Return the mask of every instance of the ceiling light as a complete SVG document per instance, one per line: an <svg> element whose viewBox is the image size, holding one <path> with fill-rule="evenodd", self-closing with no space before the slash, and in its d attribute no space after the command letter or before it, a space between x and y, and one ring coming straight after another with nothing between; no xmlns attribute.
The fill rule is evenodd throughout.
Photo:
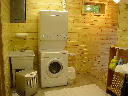
<svg viewBox="0 0 128 96"><path fill-rule="evenodd" d="M121 1L119 0L112 0L116 3L119 3Z"/></svg>
<svg viewBox="0 0 128 96"><path fill-rule="evenodd" d="M91 10L91 7L87 7L86 10L89 10L87 11Z"/></svg>

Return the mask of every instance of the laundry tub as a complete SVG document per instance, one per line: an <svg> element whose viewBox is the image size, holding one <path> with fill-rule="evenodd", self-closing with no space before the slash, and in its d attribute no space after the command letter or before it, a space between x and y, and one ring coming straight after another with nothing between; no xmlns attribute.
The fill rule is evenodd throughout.
<svg viewBox="0 0 128 96"><path fill-rule="evenodd" d="M12 72L13 78L13 86L15 86L15 72L23 70L33 70L33 63L35 54L34 53L32 50L25 50L23 51L12 51L10 55L11 60L10 64L11 63Z"/></svg>
<svg viewBox="0 0 128 96"><path fill-rule="evenodd" d="M33 63L35 54L34 53L32 50L27 50L23 51L17 51L11 52L11 56L10 54L11 59L12 69L33 69Z"/></svg>

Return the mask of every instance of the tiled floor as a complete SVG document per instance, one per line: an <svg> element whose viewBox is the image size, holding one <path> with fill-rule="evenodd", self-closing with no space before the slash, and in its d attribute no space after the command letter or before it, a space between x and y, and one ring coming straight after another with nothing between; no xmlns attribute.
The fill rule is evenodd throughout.
<svg viewBox="0 0 128 96"><path fill-rule="evenodd" d="M98 85L101 89L105 90L105 86L103 85L101 81L98 80L94 77L88 74L77 74L75 82L71 85L56 87L50 88L46 88L40 89L40 87L37 93L38 94L33 95L36 96L44 96L44 92L47 91L59 89L65 88L78 87L84 85L90 84L94 84Z"/></svg>

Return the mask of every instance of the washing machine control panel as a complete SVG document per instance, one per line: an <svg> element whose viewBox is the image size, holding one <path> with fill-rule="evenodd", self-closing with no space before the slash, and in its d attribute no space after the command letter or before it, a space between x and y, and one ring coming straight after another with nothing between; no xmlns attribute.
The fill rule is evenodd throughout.
<svg viewBox="0 0 128 96"><path fill-rule="evenodd" d="M67 40L67 35L63 34L50 34L52 35L43 34L42 36L41 34L41 38L40 36L41 40Z"/></svg>

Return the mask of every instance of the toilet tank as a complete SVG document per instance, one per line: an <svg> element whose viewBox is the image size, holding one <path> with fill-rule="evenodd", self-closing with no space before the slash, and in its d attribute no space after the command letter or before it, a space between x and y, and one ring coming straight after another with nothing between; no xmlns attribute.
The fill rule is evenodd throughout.
<svg viewBox="0 0 128 96"><path fill-rule="evenodd" d="M15 51L11 52L10 56L11 58L12 69L26 69L24 70L29 69L31 69L29 70L33 69L33 63L35 54L34 53L32 50L27 50L23 51Z"/></svg>

